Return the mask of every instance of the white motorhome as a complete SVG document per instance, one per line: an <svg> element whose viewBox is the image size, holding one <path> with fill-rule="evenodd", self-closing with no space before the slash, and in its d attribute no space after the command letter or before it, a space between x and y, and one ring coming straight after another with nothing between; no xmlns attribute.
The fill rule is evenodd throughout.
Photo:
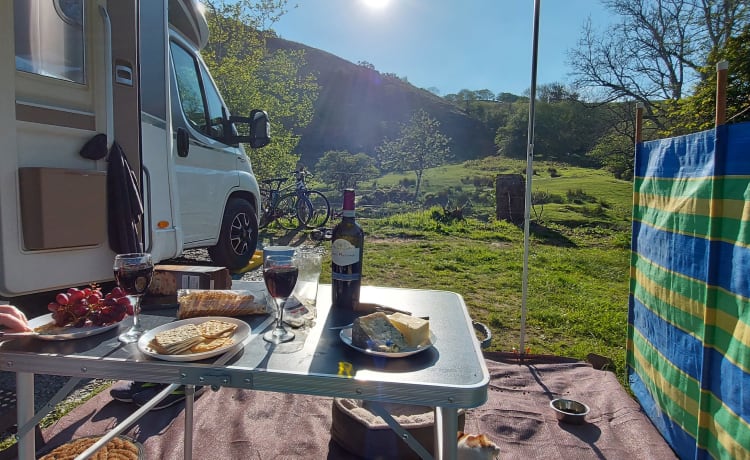
<svg viewBox="0 0 750 460"><path fill-rule="evenodd" d="M114 254L108 235L108 219L129 219L112 212L112 197L108 197L108 159L83 157L81 149L93 137L106 138L105 154L114 143L122 147L140 189L144 213L138 229L143 246L158 261L178 256L187 248L207 247L215 264L235 268L244 267L256 249L259 188L241 142L260 148L268 142L268 119L263 111L254 111L248 118L231 117L199 53L208 41L208 24L197 0L3 0L0 15L0 296L7 297L111 280Z"/></svg>

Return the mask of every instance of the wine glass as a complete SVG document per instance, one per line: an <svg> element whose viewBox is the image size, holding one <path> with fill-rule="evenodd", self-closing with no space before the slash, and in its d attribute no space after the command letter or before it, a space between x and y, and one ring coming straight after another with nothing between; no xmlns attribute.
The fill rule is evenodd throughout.
<svg viewBox="0 0 750 460"><path fill-rule="evenodd" d="M154 268L151 254L147 253L129 253L116 255L113 268L115 279L119 287L122 288L131 300L133 307L133 324L131 328L118 337L121 342L130 343L137 341L145 331L140 323L139 318L141 299L151 282Z"/></svg>
<svg viewBox="0 0 750 460"><path fill-rule="evenodd" d="M292 340L296 336L293 332L286 330L283 324L283 318L284 304L286 300L292 293L296 284L298 273L298 263L296 258L289 256L273 255L266 258L264 262L263 273L265 283L269 294L273 297L277 311L275 328L263 335L264 340L276 344Z"/></svg>

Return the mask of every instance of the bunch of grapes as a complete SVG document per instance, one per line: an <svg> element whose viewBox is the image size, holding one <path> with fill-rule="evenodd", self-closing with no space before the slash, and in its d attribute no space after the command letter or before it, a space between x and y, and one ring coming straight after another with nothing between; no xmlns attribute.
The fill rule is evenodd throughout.
<svg viewBox="0 0 750 460"><path fill-rule="evenodd" d="M133 315L133 306L122 288L116 287L109 293L103 296L100 287L87 287L82 289L71 288L56 295L55 301L49 303L48 308L52 313L52 317L57 327L67 326L80 327L89 326L102 326L111 324L121 321L127 315Z"/></svg>

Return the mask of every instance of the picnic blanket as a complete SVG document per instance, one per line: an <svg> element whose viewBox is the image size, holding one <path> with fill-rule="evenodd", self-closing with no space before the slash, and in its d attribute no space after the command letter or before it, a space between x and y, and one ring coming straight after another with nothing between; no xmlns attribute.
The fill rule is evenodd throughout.
<svg viewBox="0 0 750 460"><path fill-rule="evenodd" d="M613 373L595 369L588 363L558 357L528 356L522 361L516 354L486 353L485 358L491 377L487 403L466 412L465 432L484 433L501 448L500 459L527 459L574 458L578 459L629 458L668 460L677 457L638 405L620 385ZM356 459L331 439L332 398L223 388L218 391L206 391L195 402L193 459L269 459L292 458L319 459ZM42 432L48 448L82 436L103 434L134 411L133 405L114 401L105 390ZM183 459L184 403L158 411L152 411L124 433L143 444L148 459ZM559 424L548 403L556 397L573 398L586 403L591 410L584 425Z"/></svg>

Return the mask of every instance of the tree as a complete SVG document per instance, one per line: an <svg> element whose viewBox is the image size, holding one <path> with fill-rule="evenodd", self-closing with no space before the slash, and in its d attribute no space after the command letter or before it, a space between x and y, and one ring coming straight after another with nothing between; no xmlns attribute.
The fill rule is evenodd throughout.
<svg viewBox="0 0 750 460"><path fill-rule="evenodd" d="M665 105L660 101L676 101L685 96L686 88L705 77L704 63L711 52L723 48L729 38L737 33L747 23L750 7L745 0L603 0L604 4L620 17L620 22L604 32L596 31L590 21L585 25L577 48L570 52L569 59L577 86L600 89L597 99L606 102L621 101L635 101L642 102L650 119L661 129L666 128Z"/></svg>
<svg viewBox="0 0 750 460"><path fill-rule="evenodd" d="M554 102L539 101L536 106L534 140L534 155L549 161L562 161L573 164L586 165L592 161L586 155L602 135L607 132L606 117L603 117L603 108L591 107L574 100L562 100ZM528 104L518 103L511 105L512 111L505 124L498 128L495 139L499 154L509 158L525 158L528 144ZM551 96L544 98L551 100Z"/></svg>
<svg viewBox="0 0 750 460"><path fill-rule="evenodd" d="M248 115L252 109L261 108L267 111L272 122L272 142L261 150L247 149L255 171L261 177L269 177L292 171L299 159L293 152L299 141L299 136L294 134L312 120L313 104L317 97L318 87L314 76L303 71L305 63L303 51L277 51L270 53L265 46L266 30L284 14L287 0L241 0L236 2L216 1L205 2L211 39L202 54L231 112L238 115Z"/></svg>
<svg viewBox="0 0 750 460"><path fill-rule="evenodd" d="M373 159L368 155L364 153L352 154L347 151L336 151L332 150L325 153L316 164L315 169L318 177L323 181L331 185L338 190L342 190L352 187L356 187L357 182L360 181L373 178L379 176L379 170L375 167Z"/></svg>
<svg viewBox="0 0 750 460"><path fill-rule="evenodd" d="M617 102L599 106L598 112L604 126L609 126L608 131L597 141L595 147L587 154L592 160L612 173L617 179L629 180L633 178L635 138L635 121L636 104L632 102ZM644 134L644 138L652 137Z"/></svg>
<svg viewBox="0 0 750 460"><path fill-rule="evenodd" d="M750 121L750 61L748 57L750 53L750 25L747 25L741 34L735 37L730 37L724 48L709 56L708 63L706 70L707 77L697 84L693 95L669 106L670 117L676 121L669 131L663 133L671 136L704 130L713 127L716 96L717 75L714 69L717 62L725 59L728 64L727 89L726 96L727 118L728 122Z"/></svg>
<svg viewBox="0 0 750 460"><path fill-rule="evenodd" d="M425 169L441 165L448 160L451 154L450 144L452 140L440 131L440 123L420 108L411 118L407 124L402 125L400 133L401 137L394 140L387 139L376 149L382 168L387 170L404 171L413 171L416 175L416 182L415 199L419 198L423 174Z"/></svg>
<svg viewBox="0 0 750 460"><path fill-rule="evenodd" d="M597 144L588 155L601 164L604 168L613 173L615 178L626 180L632 180L634 169L634 142L626 136L611 132L601 138Z"/></svg>

